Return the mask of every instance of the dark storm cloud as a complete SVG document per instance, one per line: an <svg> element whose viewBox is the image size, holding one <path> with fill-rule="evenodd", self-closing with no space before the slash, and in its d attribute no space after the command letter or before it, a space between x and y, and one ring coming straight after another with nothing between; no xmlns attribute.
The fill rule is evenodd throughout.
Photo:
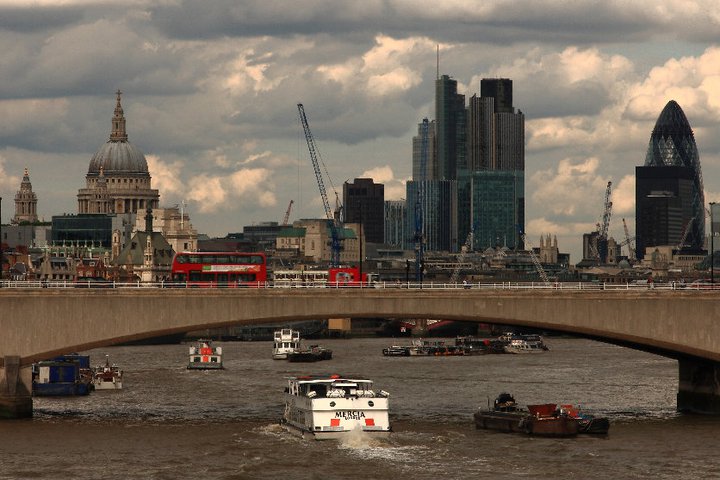
<svg viewBox="0 0 720 480"><path fill-rule="evenodd" d="M83 8L77 6L49 7L42 7L36 6L30 7L0 6L0 30L5 30L24 33L39 31L45 31L64 27L78 22L82 20L84 16Z"/></svg>
<svg viewBox="0 0 720 480"><path fill-rule="evenodd" d="M549 2L501 1L491 5L468 1L464 8L452 8L420 3L393 1L342 2L334 0L320 0L300 2L290 7L286 2L268 1L250 1L240 2L229 0L208 3L185 0L180 2L151 7L152 20L159 29L171 38L192 39L205 39L225 36L238 37L269 35L285 37L323 33L340 36L356 33L363 33L371 36L380 31L395 37L426 35L441 41L485 42L490 43L518 43L530 41L557 43L570 41L578 44L614 42L633 39L648 38L660 29L673 30L673 24L665 25L647 14L641 4L635 7L631 4L620 5L607 2Z"/></svg>

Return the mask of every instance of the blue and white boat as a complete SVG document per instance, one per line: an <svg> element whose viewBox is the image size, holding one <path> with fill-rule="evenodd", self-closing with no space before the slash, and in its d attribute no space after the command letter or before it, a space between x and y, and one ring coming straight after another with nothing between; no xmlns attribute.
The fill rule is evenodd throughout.
<svg viewBox="0 0 720 480"><path fill-rule="evenodd" d="M32 387L34 396L61 396L84 395L89 394L92 388L92 380L89 365L89 356L73 354L58 357L52 360L38 362L33 365L33 382Z"/></svg>

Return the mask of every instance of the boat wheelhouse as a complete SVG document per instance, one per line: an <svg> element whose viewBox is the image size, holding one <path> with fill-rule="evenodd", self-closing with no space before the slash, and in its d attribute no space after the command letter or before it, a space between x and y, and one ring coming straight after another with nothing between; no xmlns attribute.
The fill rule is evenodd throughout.
<svg viewBox="0 0 720 480"><path fill-rule="evenodd" d="M345 378L338 375L329 376L308 376L289 378L285 394L285 409L281 423L287 430L302 437L320 439L334 439L341 438L355 430L369 433L375 436L386 436L391 430L388 413L388 393L382 390L378 392L373 390L373 382L367 379L353 378Z"/></svg>
<svg viewBox="0 0 720 480"><path fill-rule="evenodd" d="M115 364L111 364L109 360L109 356L106 355L106 361L104 365L101 365L95 368L93 374L93 385L96 390L117 390L122 389L122 381L123 371Z"/></svg>
<svg viewBox="0 0 720 480"><path fill-rule="evenodd" d="M223 369L222 356L222 347L213 347L211 340L205 339L199 339L197 345L189 347L189 362L187 368L190 369Z"/></svg>
<svg viewBox="0 0 720 480"><path fill-rule="evenodd" d="M289 354L294 352L300 349L300 332L289 328L285 328L274 332L274 336L273 353L272 352L273 359L287 359Z"/></svg>

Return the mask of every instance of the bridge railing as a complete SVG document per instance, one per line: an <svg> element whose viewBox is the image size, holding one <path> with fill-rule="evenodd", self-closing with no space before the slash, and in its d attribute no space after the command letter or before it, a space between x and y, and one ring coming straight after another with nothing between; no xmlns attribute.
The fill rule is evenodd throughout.
<svg viewBox="0 0 720 480"><path fill-rule="evenodd" d="M295 283L279 282L260 282L253 284L216 283L208 282L143 282L139 281L131 282L97 281L45 280L17 281L13 280L2 280L0 284L0 288L11 289L71 289L82 288L139 289L163 289L212 288L225 289L242 288L281 289L316 289L320 288L349 289L378 289L433 290L520 290L597 291L611 291L686 290L720 290L720 284L671 282L667 283L649 283L645 284L629 283L563 282L494 282L457 283L439 282L400 282L396 281L365 283L340 283L318 282Z"/></svg>

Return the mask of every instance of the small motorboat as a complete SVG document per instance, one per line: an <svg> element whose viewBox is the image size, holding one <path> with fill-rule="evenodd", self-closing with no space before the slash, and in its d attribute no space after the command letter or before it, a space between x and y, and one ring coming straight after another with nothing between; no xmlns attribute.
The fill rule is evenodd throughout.
<svg viewBox="0 0 720 480"><path fill-rule="evenodd" d="M326 348L318 345L313 345L308 348L296 350L287 354L287 360L290 362L312 362L332 359L332 350Z"/></svg>
<svg viewBox="0 0 720 480"><path fill-rule="evenodd" d="M93 370L93 385L96 390L117 390L122 389L122 381L123 371L115 364L111 364L108 355L106 355L106 363L97 367Z"/></svg>
<svg viewBox="0 0 720 480"><path fill-rule="evenodd" d="M287 359L289 354L294 352L300 348L300 331L288 328L284 328L274 332L273 352L272 353L273 359Z"/></svg>
<svg viewBox="0 0 720 480"><path fill-rule="evenodd" d="M205 339L199 339L196 345L189 347L189 361L187 369L223 369L222 356L222 347L213 347L211 340Z"/></svg>

